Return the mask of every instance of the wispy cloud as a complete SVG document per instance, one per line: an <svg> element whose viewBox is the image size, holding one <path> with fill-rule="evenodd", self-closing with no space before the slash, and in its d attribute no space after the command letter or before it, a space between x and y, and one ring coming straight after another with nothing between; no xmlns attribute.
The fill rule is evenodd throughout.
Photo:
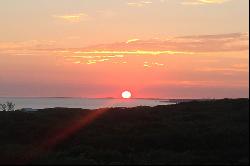
<svg viewBox="0 0 250 166"><path fill-rule="evenodd" d="M93 55L98 54L117 54L134 55L154 55L167 54L171 55L176 54L193 54L192 52L188 52L174 51L169 50L155 51L135 50L137 51L78 51L73 53L78 54L88 54L86 55L95 54Z"/></svg>
<svg viewBox="0 0 250 166"><path fill-rule="evenodd" d="M154 3L151 1L135 1L133 2L128 2L127 5L131 7L141 7Z"/></svg>
<svg viewBox="0 0 250 166"><path fill-rule="evenodd" d="M76 22L74 23L88 20L91 18L86 14L84 13L76 13L76 14L60 15L53 15L54 18L60 19L64 20L68 22Z"/></svg>
<svg viewBox="0 0 250 166"><path fill-rule="evenodd" d="M72 58L79 58L88 59L103 58L122 58L125 56L123 55L105 55L107 56L103 55L100 56L96 55L92 55L84 56L78 55L69 56Z"/></svg>
<svg viewBox="0 0 250 166"><path fill-rule="evenodd" d="M130 39L126 42L122 42L107 44L96 45L79 49L69 50L65 52L62 50L57 51L58 53L67 54L66 58L71 59L78 62L80 58L82 62L89 64L96 64L96 63L108 61L116 59L122 59L132 55L138 56L151 55L191 55L203 53L216 52L225 52L246 51L249 47L248 43L249 39L248 34L240 33L233 33L229 34L207 35L189 36L177 37L164 40L154 39L148 40ZM161 63L151 63L147 62L142 64L144 67L149 68L153 66L165 66ZM207 71L210 69L203 69L203 71Z"/></svg>
<svg viewBox="0 0 250 166"><path fill-rule="evenodd" d="M91 54L150 54L154 55L165 54L193 54L197 52L218 52L233 51L237 51L248 50L249 46L248 44L249 40L248 34L244 33L232 33L230 34L207 35L191 36L187 36L171 38L164 40L157 39L145 40L131 39L126 42L121 42L110 44L104 44L92 46L86 48L74 53Z"/></svg>
<svg viewBox="0 0 250 166"><path fill-rule="evenodd" d="M186 0L184 1L180 4L187 5L197 5L212 4L221 4L229 1L231 0Z"/></svg>
<svg viewBox="0 0 250 166"><path fill-rule="evenodd" d="M187 36L176 38L172 40L177 43L178 47L182 48L185 50L192 50L196 52L213 52L234 51L239 51L248 50L249 48L249 35L246 33L229 33L231 34L227 34L207 35Z"/></svg>
<svg viewBox="0 0 250 166"><path fill-rule="evenodd" d="M248 73L249 69L247 64L233 64L233 65L226 67L206 67L198 69L197 70L197 71L202 72L208 72L215 73L213 72L221 73L225 75L230 75L234 73L240 73L238 72Z"/></svg>
<svg viewBox="0 0 250 166"><path fill-rule="evenodd" d="M216 52L245 51L249 49L249 35L245 33L232 33L228 34L206 35L186 36L170 38L163 40L159 39L141 40L134 38L135 39L130 39L124 42L120 42L108 44L104 44L96 45L91 46L82 48L59 48L56 45L56 41L41 41L35 40L23 42L0 42L0 51L16 51L25 50L36 51L38 50L53 51L57 53L79 54L92 55L104 55L104 54L112 56L115 55L132 55L136 54L140 55L144 55L177 54L191 54L203 52Z"/></svg>
<svg viewBox="0 0 250 166"><path fill-rule="evenodd" d="M159 55L166 54L170 55L179 54L189 54L191 53L185 52L165 51L142 51L139 50L135 51L64 51L56 51L56 53L64 55L64 58L68 61L72 62L76 64L88 64L88 65L100 63L108 61L118 64L126 64L127 62L123 60L125 59L129 56L136 56L141 55L139 56L148 55ZM164 66L164 64L156 62L146 62L142 65L145 67L162 66Z"/></svg>
<svg viewBox="0 0 250 166"><path fill-rule="evenodd" d="M15 52L28 51L40 50L45 49L43 50L55 49L55 45L56 41L50 40L28 40L30 41L14 42L0 42L0 52L3 51L8 52L12 51Z"/></svg>
<svg viewBox="0 0 250 166"><path fill-rule="evenodd" d="M126 43L128 44L134 42L141 40L139 39L129 39Z"/></svg>
<svg viewBox="0 0 250 166"><path fill-rule="evenodd" d="M206 35L190 36L186 36L170 38L164 40L156 39L145 40L133 38L123 42L119 42L115 43L95 45L87 47L81 48L61 48L57 46L55 41L36 41L9 43L4 42L0 42L0 53L4 54L13 55L30 55L44 52L48 52L54 55L58 55L71 62L77 64L93 64L100 63L108 61L112 62L125 62L129 56L146 56L150 55L154 56L163 55L202 55L199 53L206 53L204 54L215 52L228 52L247 51L249 48L249 38L248 34L244 33L232 33L230 34ZM143 63L144 67L159 66L165 65L158 62L154 64L152 63ZM209 72L211 70L207 68L201 70Z"/></svg>
<svg viewBox="0 0 250 166"><path fill-rule="evenodd" d="M143 66L147 68L156 67L154 66L162 67L165 65L163 63L153 62L144 62Z"/></svg>
<svg viewBox="0 0 250 166"><path fill-rule="evenodd" d="M99 63L109 61L113 59L120 59L124 57L124 55L73 55L71 56L65 56L65 60L66 58L67 60L72 62L76 64L85 64L90 65ZM119 62L118 60L117 62Z"/></svg>

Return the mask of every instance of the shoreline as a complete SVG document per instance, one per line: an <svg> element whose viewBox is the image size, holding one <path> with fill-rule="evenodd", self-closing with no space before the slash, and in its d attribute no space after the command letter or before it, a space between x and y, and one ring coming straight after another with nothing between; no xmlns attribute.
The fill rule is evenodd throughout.
<svg viewBox="0 0 250 166"><path fill-rule="evenodd" d="M105 109L109 109L114 110L114 109L123 110L131 110L139 108L146 108L153 109L159 107L171 107L175 105L185 104L196 103L200 103L209 102L214 103L212 102L217 102L238 101L242 100L245 101L249 101L249 98L244 98L230 99L227 98L223 99L185 99L180 99L182 100L176 99L172 101L158 101L164 103L164 102L168 102L169 104L165 105L148 106L144 105L146 106L140 105L142 106L124 107L119 106L115 107L104 107L91 109L83 108L79 108L61 107L55 107L38 109L28 108L24 108L15 110L15 111L31 112L43 111L48 110L52 111L55 110L73 110L92 111L96 111ZM27 110L25 111L25 109L32 109L29 111ZM171 102L173 102L173 103L169 103Z"/></svg>

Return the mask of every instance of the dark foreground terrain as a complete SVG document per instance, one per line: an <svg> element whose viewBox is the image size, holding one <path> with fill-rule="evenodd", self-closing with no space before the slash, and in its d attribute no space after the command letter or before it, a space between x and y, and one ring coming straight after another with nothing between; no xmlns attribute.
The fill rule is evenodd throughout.
<svg viewBox="0 0 250 166"><path fill-rule="evenodd" d="M249 99L237 99L233 100L225 99L224 100L191 102L168 106L125 108L118 108L95 110L67 109L59 108L43 110L36 112L23 112L19 111L11 112L0 112L0 164L107 164L249 164Z"/></svg>

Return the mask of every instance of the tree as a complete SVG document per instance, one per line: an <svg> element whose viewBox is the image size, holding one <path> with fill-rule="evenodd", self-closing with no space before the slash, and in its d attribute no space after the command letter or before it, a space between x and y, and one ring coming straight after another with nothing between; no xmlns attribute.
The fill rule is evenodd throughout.
<svg viewBox="0 0 250 166"><path fill-rule="evenodd" d="M10 111L15 111L15 104L11 102L7 102L7 108L8 106L7 110Z"/></svg>
<svg viewBox="0 0 250 166"><path fill-rule="evenodd" d="M0 109L5 112L6 110L7 112L7 104L0 104Z"/></svg>
<svg viewBox="0 0 250 166"><path fill-rule="evenodd" d="M0 103L0 110L5 112L8 111L15 111L15 104L12 102L5 102L7 103L2 103L4 104Z"/></svg>

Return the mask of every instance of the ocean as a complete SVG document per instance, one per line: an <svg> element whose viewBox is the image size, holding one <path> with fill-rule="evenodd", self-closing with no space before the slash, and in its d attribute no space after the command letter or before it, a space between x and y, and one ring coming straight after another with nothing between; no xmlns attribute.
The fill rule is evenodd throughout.
<svg viewBox="0 0 250 166"><path fill-rule="evenodd" d="M148 106L167 105L174 104L176 103L165 101L167 100L153 99L111 99L107 98L101 99L97 99L75 98L26 98L4 97L0 97L0 103L4 103L8 101L14 103L15 105L15 109L30 108L34 109L55 108L55 107L72 108L94 109L109 107L129 107L144 106Z"/></svg>

